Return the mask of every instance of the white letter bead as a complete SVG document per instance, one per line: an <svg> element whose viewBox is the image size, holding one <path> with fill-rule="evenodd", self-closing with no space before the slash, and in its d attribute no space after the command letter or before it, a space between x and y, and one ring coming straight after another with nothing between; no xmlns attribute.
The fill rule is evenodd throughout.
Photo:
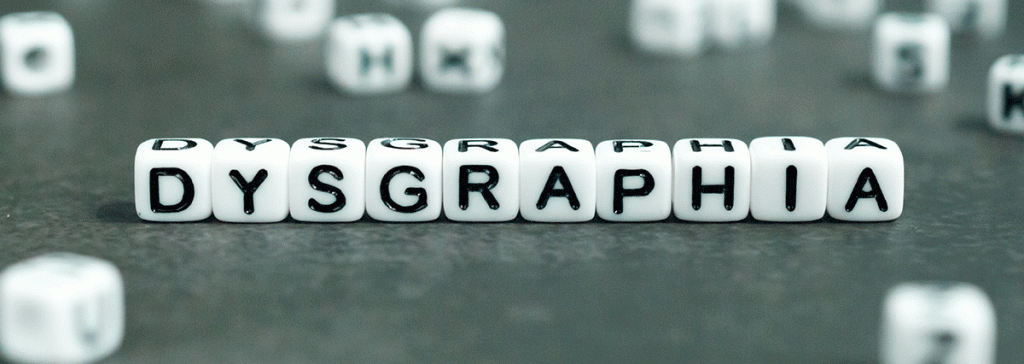
<svg viewBox="0 0 1024 364"><path fill-rule="evenodd" d="M358 220L363 216L365 208L364 178L365 174L365 144L358 139L344 138L308 138L296 141L291 148L288 163L288 194L289 210L292 218L298 221L313 222L349 222Z"/></svg>
<svg viewBox="0 0 1024 364"><path fill-rule="evenodd" d="M412 42L409 30L400 20L388 14L358 14L339 18L333 22L328 33L325 58L328 77L337 88L351 94L378 94L398 91L404 89L410 82L413 67Z"/></svg>
<svg viewBox="0 0 1024 364"><path fill-rule="evenodd" d="M380 221L397 222L419 222L439 219L442 208L442 148L436 141L416 138L379 138L371 141L367 147L365 188L366 198L366 213L372 218Z"/></svg>
<svg viewBox="0 0 1024 364"><path fill-rule="evenodd" d="M488 11L462 8L454 8L439 11L428 18L422 27L420 48L421 54L420 72L425 86L435 91L457 93L480 93L488 91L497 86L501 79L504 70L505 52L505 31L501 19L494 13Z"/></svg>
<svg viewBox="0 0 1024 364"><path fill-rule="evenodd" d="M11 94L34 95L56 93L69 89L74 81L75 71L74 41L71 27L60 14L51 12L29 12L10 14L0 17L0 72L2 76L4 88Z"/></svg>
<svg viewBox="0 0 1024 364"><path fill-rule="evenodd" d="M448 141L443 147L443 206L446 216L453 221L509 221L515 219L519 211L519 151L514 141L506 139L457 139Z"/></svg>
<svg viewBox="0 0 1024 364"><path fill-rule="evenodd" d="M764 137L752 140L749 147L751 160L751 190L750 211L753 218L762 221L789 222L811 221L820 219L825 215L828 180L828 161L824 145L820 140L807 137Z"/></svg>
<svg viewBox="0 0 1024 364"><path fill-rule="evenodd" d="M539 222L583 222L592 220L595 214L595 159L594 148L589 141L581 139L533 139L522 142L520 146L520 212L525 220Z"/></svg>
<svg viewBox="0 0 1024 364"><path fill-rule="evenodd" d="M1006 25L1008 5L1008 0L928 0L927 5L928 12L935 13L946 19L951 28L955 32L972 32L985 38L995 38L1002 33Z"/></svg>
<svg viewBox="0 0 1024 364"><path fill-rule="evenodd" d="M974 285L963 283L932 283L928 284L902 284L891 289L884 303L880 347L880 364L912 364L931 363L954 364L993 364L995 360L996 321L993 306L985 293Z"/></svg>
<svg viewBox="0 0 1024 364"><path fill-rule="evenodd" d="M990 69L988 85L988 118L992 127L997 130L1014 133L1024 133L1024 55L1008 55L998 59Z"/></svg>
<svg viewBox="0 0 1024 364"><path fill-rule="evenodd" d="M710 25L710 35L718 46L728 49L736 49L764 45L773 37L775 30L777 5L776 0L716 0L709 3Z"/></svg>
<svg viewBox="0 0 1024 364"><path fill-rule="evenodd" d="M876 83L884 90L892 92L936 92L944 89L948 82L950 62L950 29L945 20L935 14L921 14L887 13L878 18L874 33L873 73Z"/></svg>
<svg viewBox="0 0 1024 364"><path fill-rule="evenodd" d="M162 138L148 140L140 144L135 155L134 170L135 204L138 216L143 220L169 222L196 221L208 218L212 214L211 186L211 160L213 156L213 145L204 139L182 138Z"/></svg>
<svg viewBox="0 0 1024 364"><path fill-rule="evenodd" d="M665 142L656 140L610 140L599 143L596 148L596 211L600 218L609 221L657 221L667 219L671 213L672 191L672 160L670 148Z"/></svg>
<svg viewBox="0 0 1024 364"><path fill-rule="evenodd" d="M704 13L706 4L704 0L633 0L630 11L629 28L632 40L638 49L652 54L689 57L700 54L704 50L706 34Z"/></svg>
<svg viewBox="0 0 1024 364"><path fill-rule="evenodd" d="M798 0L804 16L810 23L823 28L842 30L859 30L868 28L882 7L882 0Z"/></svg>
<svg viewBox="0 0 1024 364"><path fill-rule="evenodd" d="M750 205L750 153L745 143L735 139L684 139L677 142L673 148L675 181L673 202L675 215L681 220L708 222L725 222L742 220L747 217Z"/></svg>
<svg viewBox="0 0 1024 364"><path fill-rule="evenodd" d="M0 350L5 358L14 362L31 363L84 363L97 361L115 352L120 345L124 332L124 290L121 275L114 265L101 259L66 253L51 253L17 263L0 272Z"/></svg>
<svg viewBox="0 0 1024 364"><path fill-rule="evenodd" d="M258 138L233 138L221 140L214 148L211 181L213 197L213 215L219 220L227 222L260 223L281 221L288 216L288 188L287 184L289 151L289 144L280 139Z"/></svg>
<svg viewBox="0 0 1024 364"><path fill-rule="evenodd" d="M334 17L336 0L256 0L254 4L255 8L255 25L263 34L267 38L274 41L288 42L309 40L321 36L325 28Z"/></svg>
<svg viewBox="0 0 1024 364"><path fill-rule="evenodd" d="M829 140L825 145L826 153L828 157L828 196L827 211L830 216L838 220L849 221L887 221L896 219L902 214L904 195L904 164L902 154L897 144L891 140L880 138L861 138L845 137Z"/></svg>

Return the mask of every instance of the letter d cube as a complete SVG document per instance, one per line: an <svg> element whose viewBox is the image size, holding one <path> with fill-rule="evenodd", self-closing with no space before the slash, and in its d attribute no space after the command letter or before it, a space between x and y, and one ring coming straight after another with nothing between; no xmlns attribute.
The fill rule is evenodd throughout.
<svg viewBox="0 0 1024 364"><path fill-rule="evenodd" d="M136 210L139 217L146 221L169 222L198 221L210 217L212 213L211 184L211 161L213 154L213 145L204 139L186 138L158 138L148 140L140 144L136 151L134 177Z"/></svg>

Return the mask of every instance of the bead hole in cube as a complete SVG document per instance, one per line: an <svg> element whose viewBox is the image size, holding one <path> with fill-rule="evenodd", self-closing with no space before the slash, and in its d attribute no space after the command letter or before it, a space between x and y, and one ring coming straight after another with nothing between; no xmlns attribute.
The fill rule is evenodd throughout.
<svg viewBox="0 0 1024 364"><path fill-rule="evenodd" d="M32 47L25 54L24 60L25 64L30 70L38 72L46 68L49 56L47 51L41 47Z"/></svg>

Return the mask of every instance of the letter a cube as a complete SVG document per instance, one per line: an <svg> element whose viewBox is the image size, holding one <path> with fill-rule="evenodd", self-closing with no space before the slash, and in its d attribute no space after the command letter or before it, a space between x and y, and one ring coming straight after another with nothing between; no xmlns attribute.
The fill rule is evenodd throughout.
<svg viewBox="0 0 1024 364"><path fill-rule="evenodd" d="M904 160L899 146L891 140L880 138L867 138L846 137L829 140L825 145L828 161L828 186L826 211L832 218L845 221L887 221L896 219L902 214L904 198Z"/></svg>

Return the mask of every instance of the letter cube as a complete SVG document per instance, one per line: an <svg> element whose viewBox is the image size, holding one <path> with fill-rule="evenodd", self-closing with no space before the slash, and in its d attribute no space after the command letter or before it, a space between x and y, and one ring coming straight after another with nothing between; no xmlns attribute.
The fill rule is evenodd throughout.
<svg viewBox="0 0 1024 364"><path fill-rule="evenodd" d="M707 37L705 15L705 0L633 0L629 16L629 31L632 41L638 49L651 54L686 57L696 56L704 51Z"/></svg>
<svg viewBox="0 0 1024 364"><path fill-rule="evenodd" d="M596 163L594 149L589 141L581 139L533 139L522 142L520 146L520 213L525 220L539 222L583 222L592 220L596 212L595 192L596 172Z"/></svg>
<svg viewBox="0 0 1024 364"><path fill-rule="evenodd" d="M478 138L476 139L457 139L446 142L443 149L443 208L447 217L454 221L492 222L514 220L519 212L519 178L520 168L519 151L515 143L509 139Z"/></svg>
<svg viewBox="0 0 1024 364"><path fill-rule="evenodd" d="M596 211L600 218L609 221L657 221L667 219L671 213L672 201L672 160L670 148L665 142L656 140L608 140L598 144L596 148Z"/></svg>
<svg viewBox="0 0 1024 364"><path fill-rule="evenodd" d="M327 74L332 83L339 89L350 94L375 94L395 92L406 88L410 81L413 69L412 40L409 30L400 20L388 14L358 14L339 18L333 22L328 33L325 58Z"/></svg>
<svg viewBox="0 0 1024 364"><path fill-rule="evenodd" d="M989 72L988 89L988 118L991 126L996 130L1013 133L1024 133L1024 55L1008 55L1000 58L994 63Z"/></svg>
<svg viewBox="0 0 1024 364"><path fill-rule="evenodd" d="M747 217L750 206L751 163L749 150L744 142L734 139L684 139L677 142L673 148L675 181L673 192L674 213L680 219L690 221L713 222L741 221Z"/></svg>
<svg viewBox="0 0 1024 364"><path fill-rule="evenodd" d="M124 290L121 275L114 265L101 259L66 253L52 253L24 260L8 267L0 275L0 351L7 360L24 363L84 363L97 361L115 352L121 344L124 332Z"/></svg>
<svg viewBox="0 0 1024 364"><path fill-rule="evenodd" d="M320 37L329 23L334 17L336 0L257 0L253 2L254 7L254 25L265 37L272 41L287 42L305 41Z"/></svg>
<svg viewBox="0 0 1024 364"><path fill-rule="evenodd" d="M134 175L135 200L136 212L141 219L149 221L174 222L203 220L210 217L212 212L211 177L211 162L213 155L213 145L204 139L186 138L159 138L148 140L140 144L135 154Z"/></svg>
<svg viewBox="0 0 1024 364"><path fill-rule="evenodd" d="M946 19L953 32L970 32L985 38L994 38L1002 34L1007 20L1008 0L928 0L926 8L928 12L937 14Z"/></svg>
<svg viewBox="0 0 1024 364"><path fill-rule="evenodd" d="M20 95L36 95L56 93L67 90L72 86L75 75L75 58L74 41L71 27L61 14L50 12L11 13L0 17L0 73L3 85L8 93Z"/></svg>
<svg viewBox="0 0 1024 364"><path fill-rule="evenodd" d="M442 148L436 141L418 138L379 138L371 141L367 147L365 188L366 198L366 213L372 218L380 221L397 222L415 222L430 221L438 219L442 210Z"/></svg>
<svg viewBox="0 0 1024 364"><path fill-rule="evenodd" d="M891 289L884 302L880 344L880 364L912 364L931 363L954 364L995 364L996 340L996 321L994 308L986 294L976 286L965 283L936 283L903 283Z"/></svg>
<svg viewBox="0 0 1024 364"><path fill-rule="evenodd" d="M876 83L884 90L892 92L936 92L945 88L948 82L950 69L950 30L946 21L937 15L930 14L888 13L881 16L876 23L873 38L873 75Z"/></svg>
<svg viewBox="0 0 1024 364"><path fill-rule="evenodd" d="M290 149L288 143L280 139L260 138L230 138L219 141L214 148L211 168L212 172L211 183L214 200L212 206L213 214L218 220L226 222L257 223L278 222L284 220L288 215L288 163Z"/></svg>
<svg viewBox="0 0 1024 364"><path fill-rule="evenodd" d="M717 0L709 2L709 32L716 45L725 49L736 49L760 46L765 44L773 37L775 30L777 5L776 0Z"/></svg>
<svg viewBox="0 0 1024 364"><path fill-rule="evenodd" d="M882 0L800 0L799 4L805 19L816 26L828 29L854 31L868 28L882 7Z"/></svg>
<svg viewBox="0 0 1024 364"><path fill-rule="evenodd" d="M365 209L365 145L361 140L349 138L331 138L326 137L301 139L292 144L288 162L288 194L289 210L292 218L298 221L313 222L350 222L358 220L363 216Z"/></svg>
<svg viewBox="0 0 1024 364"><path fill-rule="evenodd" d="M501 19L494 13L482 10L462 8L452 8L439 11L428 18L422 27L420 50L420 71L423 83L426 87L435 91L454 93L481 93L489 91L498 85L504 72L505 52L505 31Z"/></svg>
<svg viewBox="0 0 1024 364"><path fill-rule="evenodd" d="M751 163L751 181L750 210L752 217L760 221L789 222L811 221L821 219L824 215L826 207L828 180L828 161L824 145L819 139L805 137L764 137L752 140L749 146Z"/></svg>
<svg viewBox="0 0 1024 364"><path fill-rule="evenodd" d="M902 214L904 195L904 165L902 153L896 143L888 139L844 137L830 140L824 144L828 158L828 186L826 211L834 219L846 221L887 221L897 219Z"/></svg>

